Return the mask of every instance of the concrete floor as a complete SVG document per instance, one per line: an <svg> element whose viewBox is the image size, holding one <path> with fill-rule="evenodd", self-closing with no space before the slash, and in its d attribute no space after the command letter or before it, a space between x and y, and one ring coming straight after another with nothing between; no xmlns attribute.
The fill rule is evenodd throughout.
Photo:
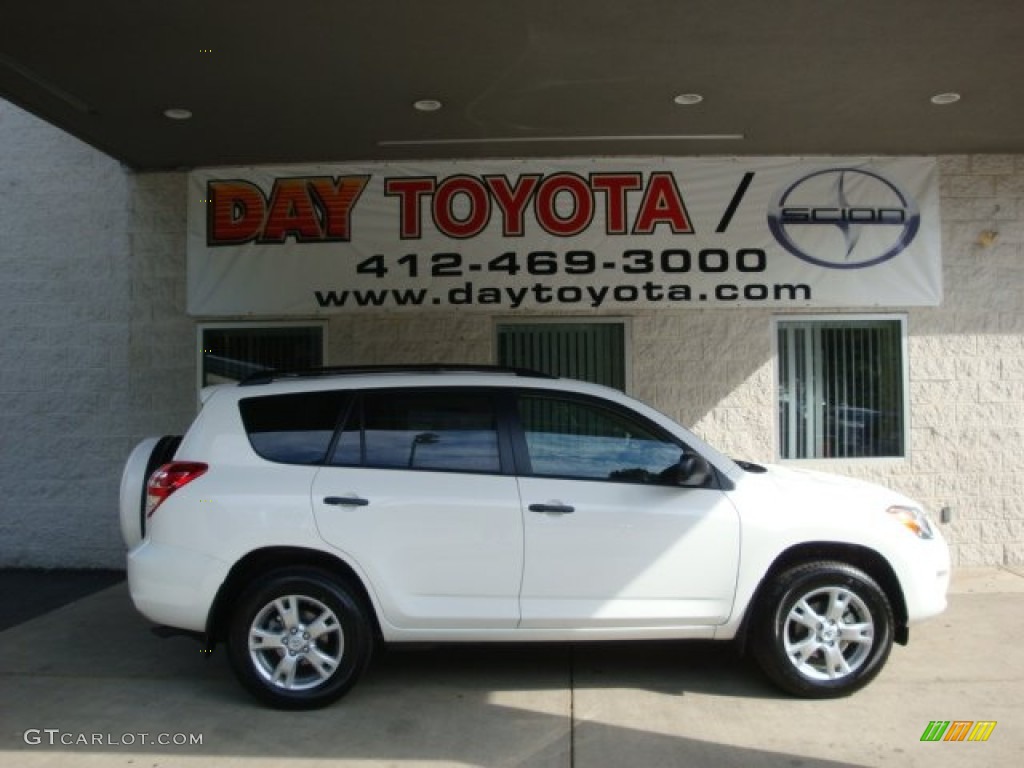
<svg viewBox="0 0 1024 768"><path fill-rule="evenodd" d="M133 609L123 582L0 633L0 766L38 767L119 766L172 768L176 766L536 766L623 767L671 766L823 768L827 766L1020 766L1024 761L1024 576L1001 568L957 572L947 614L913 629L909 647L895 647L886 670L869 687L850 698L816 703L777 694L748 662L736 659L729 644L693 643L446 647L388 651L378 656L365 678L345 699L324 710L294 714L261 708L233 681L223 649L208 657L192 639L157 639ZM931 720L990 720L998 723L988 742L920 742ZM171 742L201 738L201 744L150 743L166 736Z"/></svg>

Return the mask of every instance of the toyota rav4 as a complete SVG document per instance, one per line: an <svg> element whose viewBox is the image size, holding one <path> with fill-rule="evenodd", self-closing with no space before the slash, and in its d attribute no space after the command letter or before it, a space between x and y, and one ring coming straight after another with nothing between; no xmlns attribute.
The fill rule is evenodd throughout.
<svg viewBox="0 0 1024 768"><path fill-rule="evenodd" d="M733 639L749 651L772 682L791 694L827 698L858 690L880 672L894 643L907 644L910 625L944 610L950 569L947 545L922 505L883 487L815 472L734 461L655 410L611 388L522 371L434 366L270 374L204 390L202 410L184 437L147 438L130 454L121 483L121 519L131 596L138 610L155 623L226 643L231 665L243 686L269 705L293 709L324 706L350 690L381 643L683 639Z"/></svg>

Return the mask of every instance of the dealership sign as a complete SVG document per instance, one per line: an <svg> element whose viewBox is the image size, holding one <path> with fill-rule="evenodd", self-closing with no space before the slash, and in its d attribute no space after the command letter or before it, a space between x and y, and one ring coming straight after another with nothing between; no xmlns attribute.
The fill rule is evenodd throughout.
<svg viewBox="0 0 1024 768"><path fill-rule="evenodd" d="M927 158L599 159L438 162L422 165L301 166L198 170L190 173L188 219L188 311L207 316L287 315L406 310L614 310L702 307L860 307L937 305L942 297L936 164Z"/></svg>

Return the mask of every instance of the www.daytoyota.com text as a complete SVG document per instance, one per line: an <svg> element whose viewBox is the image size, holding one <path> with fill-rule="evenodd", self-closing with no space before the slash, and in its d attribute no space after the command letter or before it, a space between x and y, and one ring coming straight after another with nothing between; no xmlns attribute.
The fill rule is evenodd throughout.
<svg viewBox="0 0 1024 768"><path fill-rule="evenodd" d="M362 307L414 307L427 305L461 307L489 305L515 309L524 305L551 305L596 308L609 304L715 302L810 302L811 287L801 283L765 283L739 279L719 281L706 277L736 273L737 279L766 271L767 254L761 249L730 250L713 248L696 251L672 248L659 252L643 249L624 250L618 259L602 259L590 250L552 251L506 252L485 261L470 260L457 252L443 252L426 255L410 253L392 259L378 253L355 264L355 276L369 276L395 287L325 288L314 291L319 308ZM479 274L493 277L495 282L482 283L465 278ZM699 276L696 283L676 282L685 276ZM424 279L430 280L430 287L409 287ZM619 279L604 281L605 276Z"/></svg>

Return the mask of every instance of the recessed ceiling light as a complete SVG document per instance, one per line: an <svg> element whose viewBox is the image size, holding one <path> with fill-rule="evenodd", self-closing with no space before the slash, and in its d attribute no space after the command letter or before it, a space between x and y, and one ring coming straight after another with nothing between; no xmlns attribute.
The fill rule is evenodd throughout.
<svg viewBox="0 0 1024 768"><path fill-rule="evenodd" d="M165 117L174 120L188 120L194 115L190 110L183 108L168 108L163 113Z"/></svg>
<svg viewBox="0 0 1024 768"><path fill-rule="evenodd" d="M440 110L443 106L441 101L434 99L421 99L414 102L413 105L414 109L424 112L431 112Z"/></svg>
<svg viewBox="0 0 1024 768"><path fill-rule="evenodd" d="M930 102L936 105L947 105L955 103L961 99L961 94L954 92L947 92L943 93L939 93L932 96Z"/></svg>
<svg viewBox="0 0 1024 768"><path fill-rule="evenodd" d="M702 102L704 97L700 94L696 93L684 93L675 96L673 100L676 105L694 105Z"/></svg>

